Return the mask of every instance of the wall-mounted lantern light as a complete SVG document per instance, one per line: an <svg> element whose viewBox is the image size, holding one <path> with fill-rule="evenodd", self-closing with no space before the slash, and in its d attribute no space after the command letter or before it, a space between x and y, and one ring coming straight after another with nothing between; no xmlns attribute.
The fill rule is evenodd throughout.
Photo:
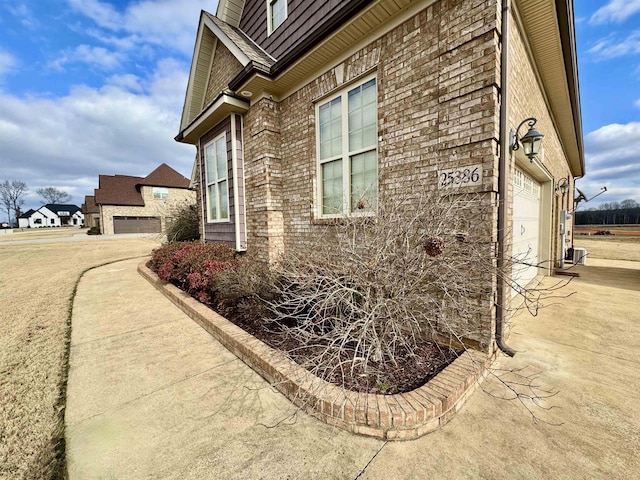
<svg viewBox="0 0 640 480"><path fill-rule="evenodd" d="M531 117L522 121L514 133L512 129L510 132L510 149L514 151L518 150L522 146L524 153L530 160L532 162L539 152L541 143L544 135L537 131L534 127L537 122L537 118ZM525 135L521 137L519 135L519 130L526 122L529 127L529 129Z"/></svg>
<svg viewBox="0 0 640 480"><path fill-rule="evenodd" d="M568 193L570 186L568 180L568 178L563 178L558 181L558 182L555 187L555 191L561 193L563 197Z"/></svg>

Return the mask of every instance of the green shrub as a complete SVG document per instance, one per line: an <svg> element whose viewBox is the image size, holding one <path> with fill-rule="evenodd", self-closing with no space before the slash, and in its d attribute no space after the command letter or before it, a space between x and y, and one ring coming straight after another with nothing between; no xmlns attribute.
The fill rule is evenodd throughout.
<svg viewBox="0 0 640 480"><path fill-rule="evenodd" d="M276 287L277 277L269 267L263 262L250 255L246 255L240 259L235 267L224 270L217 278L217 310L224 315L237 317L254 322L270 317L270 309L269 304L276 299Z"/></svg>
<svg viewBox="0 0 640 480"><path fill-rule="evenodd" d="M199 227L200 217L200 211L197 204L179 204L170 212L172 220L167 226L166 231L167 241L171 243L176 242L198 240L200 237Z"/></svg>
<svg viewBox="0 0 640 480"><path fill-rule="evenodd" d="M99 235L101 234L99 226L94 226L90 228L89 228L87 232L87 235Z"/></svg>

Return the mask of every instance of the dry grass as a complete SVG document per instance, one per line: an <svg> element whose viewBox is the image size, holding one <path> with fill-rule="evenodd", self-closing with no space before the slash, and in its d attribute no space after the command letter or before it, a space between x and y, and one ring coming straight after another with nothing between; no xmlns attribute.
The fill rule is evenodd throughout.
<svg viewBox="0 0 640 480"><path fill-rule="evenodd" d="M575 247L587 248L587 264L589 258L595 258L613 260L623 260L640 261L640 237L597 237L593 236L587 237L576 236L574 240Z"/></svg>
<svg viewBox="0 0 640 480"><path fill-rule="evenodd" d="M125 239L108 241L45 243L0 246L0 478L54 478L61 473L60 453L63 430L64 401L61 400L66 374L67 345L70 334L68 325L70 302L77 280L84 271L92 267L120 259L146 255L159 244L155 239ZM45 233L19 234L28 238L50 237L52 229ZM65 229L59 229L61 236L67 236Z"/></svg>
<svg viewBox="0 0 640 480"><path fill-rule="evenodd" d="M13 229L13 233L9 234L0 234L0 243L8 241L28 240L37 239L56 238L69 237L80 234L86 234L87 230L76 227L59 227L55 228L23 229Z"/></svg>

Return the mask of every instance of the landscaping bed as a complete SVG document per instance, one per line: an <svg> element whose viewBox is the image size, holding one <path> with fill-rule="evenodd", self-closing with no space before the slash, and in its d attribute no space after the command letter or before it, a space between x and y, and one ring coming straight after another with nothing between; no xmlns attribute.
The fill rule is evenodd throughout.
<svg viewBox="0 0 640 480"><path fill-rule="evenodd" d="M282 292L274 291L273 286L283 281L263 263L252 259L238 258L232 250L221 244L206 244L187 242L179 242L166 245L156 250L147 266L163 280L173 284L267 345L286 354L289 358L327 382L351 391L390 395L411 391L425 384L459 356L463 352L417 337L412 338L410 343L399 341L394 347L393 360L370 358L365 361L358 358L359 347L354 339L346 339L336 349L330 331L335 325L330 323L319 325L316 317L310 331L299 334L300 318L282 316L278 309L283 306ZM313 317L313 310L320 307L315 303L305 306L304 318Z"/></svg>

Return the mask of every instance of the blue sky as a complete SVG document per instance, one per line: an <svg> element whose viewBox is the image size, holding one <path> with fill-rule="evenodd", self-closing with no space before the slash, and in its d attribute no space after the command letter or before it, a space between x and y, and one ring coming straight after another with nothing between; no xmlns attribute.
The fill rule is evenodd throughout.
<svg viewBox="0 0 640 480"><path fill-rule="evenodd" d="M41 202L35 191L39 187L54 186L72 193L72 202L80 205L87 194L92 194L99 174L123 174L144 176L164 161L186 176L190 175L196 148L176 143L172 138L177 135L200 10L216 12L217 0L0 0L0 180L24 180L30 189L25 207L38 207ZM640 0L575 0L575 10L587 175L577 184L590 198L606 185L609 191L591 202L581 205L581 209L630 198L640 202L640 166L636 145L640 136L640 36Z"/></svg>

